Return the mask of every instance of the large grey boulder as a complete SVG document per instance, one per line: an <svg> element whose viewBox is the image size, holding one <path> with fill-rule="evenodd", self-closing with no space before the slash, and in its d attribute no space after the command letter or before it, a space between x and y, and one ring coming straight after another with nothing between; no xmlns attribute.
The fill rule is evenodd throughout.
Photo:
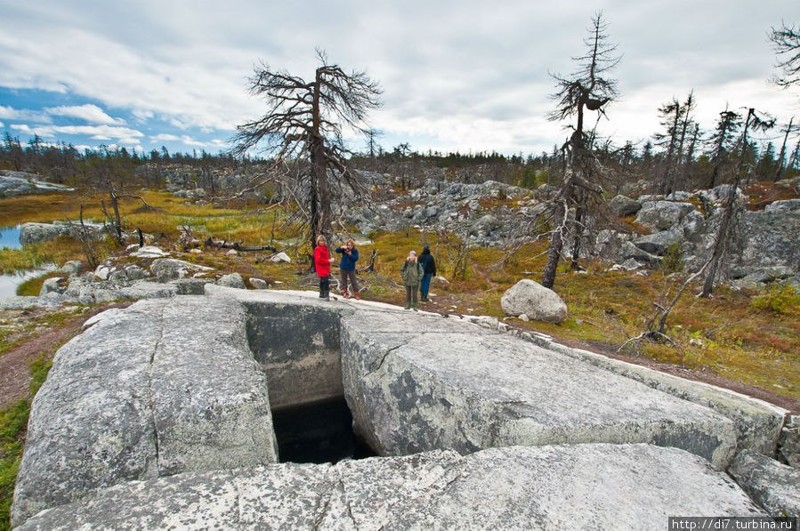
<svg viewBox="0 0 800 531"><path fill-rule="evenodd" d="M664 528L670 515L765 516L728 477L710 468L703 460L679 450L641 445L591 445L500 448L463 456L451 451L430 452L407 457L379 458L341 462L335 465L280 465L201 473L191 473L141 482L132 482L98 492L90 498L41 513L17 529L119 529L215 528L220 529L651 529Z"/></svg>
<svg viewBox="0 0 800 531"><path fill-rule="evenodd" d="M722 388L700 382L685 379L639 365L629 363L585 350L568 347L538 335L528 335L529 340L542 347L565 355L637 381L652 388L690 402L704 406L733 421L737 431L737 450L748 449L767 455L773 455L778 448L785 419L789 412L783 409L763 401Z"/></svg>
<svg viewBox="0 0 800 531"><path fill-rule="evenodd" d="M671 246L676 244L680 245L683 240L683 235L681 231L677 229L669 229L640 237L634 240L633 244L640 249L652 255L663 256Z"/></svg>
<svg viewBox="0 0 800 531"><path fill-rule="evenodd" d="M512 337L451 319L381 313L363 313L356 316L343 316L341 329L343 350L342 369L346 396L357 432L381 455L402 455L434 449L454 449L462 453L500 446L601 442L627 443L640 442L683 448L707 459L723 470L734 455L736 436L733 422L709 409L679 399L629 379Z"/></svg>
<svg viewBox="0 0 800 531"><path fill-rule="evenodd" d="M17 171L5 170L0 170L0 198L39 193L64 192L74 191L74 189L66 186L47 182L42 180L38 174Z"/></svg>
<svg viewBox="0 0 800 531"><path fill-rule="evenodd" d="M555 323L563 322L567 316L567 306L555 292L530 279L522 279L504 293L501 299L501 306L506 315L517 316L523 314L528 315L529 319Z"/></svg>
<svg viewBox="0 0 800 531"><path fill-rule="evenodd" d="M798 244L797 236L800 232L800 209L776 208L757 212L748 212L743 215L741 221L739 251L735 256L731 268L733 277L740 278L771 267L785 266L800 274L800 260L798 260Z"/></svg>
<svg viewBox="0 0 800 531"><path fill-rule="evenodd" d="M165 282L185 278L191 275L212 271L212 268L195 264L181 260L169 258L160 258L153 261L150 266L150 272L161 282Z"/></svg>
<svg viewBox="0 0 800 531"><path fill-rule="evenodd" d="M106 235L104 224L90 223L86 223L82 225L76 223L56 221L52 223L38 223L32 222L20 224L20 242L24 245L46 241L62 236L68 236L76 239L81 238L86 238L92 241L98 241L104 239Z"/></svg>
<svg viewBox="0 0 800 531"><path fill-rule="evenodd" d="M635 214L640 210L642 206L640 202L636 200L623 195L617 195L609 202L609 206L614 213L618 216L623 217Z"/></svg>
<svg viewBox="0 0 800 531"><path fill-rule="evenodd" d="M320 301L315 292L272 292L234 289L208 284L205 295L139 302L127 309L109 311L87 324L88 329L58 352L51 375L34 402L28 442L19 475L13 513L15 526L44 508L24 526L61 529L88 528L283 527L354 528L463 527L587 528L654 528L676 515L761 515L738 486L722 473L741 447L774 454L784 413L729 392L549 343L539 336L518 337L495 319L463 319L405 312L393 306L367 301ZM327 465L278 465L269 409L318 400L317 389L346 396L356 430L382 455L395 456Z"/></svg>
<svg viewBox="0 0 800 531"><path fill-rule="evenodd" d="M666 230L680 223L686 215L695 210L695 207L689 203L666 201L645 201L638 213L635 222L654 231L659 231Z"/></svg>
<svg viewBox="0 0 800 531"><path fill-rule="evenodd" d="M791 467L780 463L773 459L746 449L738 454L729 471L743 489L762 507L773 517L800 516L800 470Z"/></svg>
<svg viewBox="0 0 800 531"><path fill-rule="evenodd" d="M265 376L253 359L246 340L243 308L236 302L199 297L141 301L124 310L108 310L86 323L89 329L58 350L47 380L33 401L24 455L19 469L11 520L15 525L44 509L78 500L97 488L183 472L260 465L278 460Z"/></svg>

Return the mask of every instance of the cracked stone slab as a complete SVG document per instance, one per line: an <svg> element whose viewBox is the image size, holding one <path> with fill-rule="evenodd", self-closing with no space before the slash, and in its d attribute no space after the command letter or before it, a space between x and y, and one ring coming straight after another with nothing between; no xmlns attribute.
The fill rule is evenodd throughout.
<svg viewBox="0 0 800 531"><path fill-rule="evenodd" d="M781 463L775 460L750 450L745 450L737 455L729 471L743 489L762 507L774 517L800 516L800 470Z"/></svg>
<svg viewBox="0 0 800 531"><path fill-rule="evenodd" d="M356 431L381 455L403 455L435 449L453 449L463 453L499 446L602 442L617 443L645 443L682 448L706 459L722 470L727 467L735 452L736 436L733 421L706 408L680 399L624 377L514 337L472 326L457 320L362 312L342 318L343 379L347 401L353 415Z"/></svg>
<svg viewBox="0 0 800 531"><path fill-rule="evenodd" d="M729 477L713 469L706 461L682 450L644 445L585 444L536 447L494 448L463 457L453 451L435 451L411 456L345 461L335 465L279 464L233 470L187 473L145 481L133 481L102 490L87 498L37 514L17 529L74 529L83 528L132 529L203 528L240 529L266 528L275 529L655 529L666 528L669 515L765 516Z"/></svg>
<svg viewBox="0 0 800 531"><path fill-rule="evenodd" d="M12 510L12 522L16 525L40 510L79 499L92 490L131 480L141 480L184 471L263 464L277 461L277 445L274 438L265 377L248 351L244 330L244 312L237 302L187 296L176 299L143 300L124 310L109 310L91 320L84 332L58 350L47 380L33 401L25 450L19 471Z"/></svg>
<svg viewBox="0 0 800 531"><path fill-rule="evenodd" d="M685 379L648 368L618 360L585 350L567 347L554 342L547 338L531 336L531 340L544 348L558 352L640 382L650 387L677 397L709 408L734 421L737 433L737 449L751 449L768 456L775 455L785 418L789 411L761 400L708 384Z"/></svg>

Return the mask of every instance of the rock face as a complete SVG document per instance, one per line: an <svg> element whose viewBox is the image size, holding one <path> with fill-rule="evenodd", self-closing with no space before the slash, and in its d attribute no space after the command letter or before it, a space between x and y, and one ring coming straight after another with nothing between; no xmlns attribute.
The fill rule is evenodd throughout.
<svg viewBox="0 0 800 531"><path fill-rule="evenodd" d="M106 236L105 227L101 224L95 224L87 223L83 226L75 223L62 222L46 223L37 223L32 222L20 224L20 242L24 245L46 241L62 236L68 236L74 238L85 235L89 240L94 241L102 240Z"/></svg>
<svg viewBox="0 0 800 531"><path fill-rule="evenodd" d="M737 402L670 381L616 369L506 333L504 324L488 319L465 320L404 312L397 307L364 301L324 302L313 292L248 291L207 284L205 295L142 301L124 310L109 310L87 324L87 330L58 351L51 374L35 399L12 509L12 524L22 528L317 527L326 528L397 527L651 528L664 525L665 515L708 514L761 515L743 491L722 473L738 449L749 445L774 454L776 437L759 439L740 426L758 418L751 430L780 433L783 413L753 400L746 414L738 414ZM354 427L383 457L324 466L278 464L270 409L305 403L343 393L352 414Z"/></svg>
<svg viewBox="0 0 800 531"><path fill-rule="evenodd" d="M92 490L131 480L141 480L192 470L208 470L270 463L278 461L265 378L248 350L244 329L244 312L241 305L220 299L183 297L178 303L176 299L140 301L124 311L108 310L87 324L89 328L58 351L49 376L33 402L26 445L16 485L13 522L20 522L43 509L79 499Z"/></svg>
<svg viewBox="0 0 800 531"><path fill-rule="evenodd" d="M39 175L30 173L5 170L0 170L0 198L31 194L74 191L74 189L61 185L47 182L40 179Z"/></svg>
<svg viewBox="0 0 800 531"><path fill-rule="evenodd" d="M524 314L530 319L555 323L562 323L567 318L567 306L555 292L530 279L522 279L504 293L501 299L501 307L507 315L516 316Z"/></svg>
<svg viewBox="0 0 800 531"><path fill-rule="evenodd" d="M342 359L345 392L358 432L380 455L403 455L440 448L455 449L463 454L497 446L601 442L627 443L643 442L683 448L705 458L723 470L732 458L736 443L733 422L709 410L669 396L643 385L514 338L451 320L422 316L414 328L393 316L379 314L343 318L342 347L351 354Z"/></svg>
<svg viewBox="0 0 800 531"><path fill-rule="evenodd" d="M92 498L53 509L27 521L19 530L96 528L117 529L213 528L228 529L547 529L663 529L669 517L678 514L729 516L765 516L729 478L711 469L704 461L679 450L641 445L591 445L496 448L461 457L454 451L437 451L405 457L345 461L335 465L298 466L289 464L205 473L189 473L150 481L129 483L99 492Z"/></svg>
<svg viewBox="0 0 800 531"><path fill-rule="evenodd" d="M730 469L730 473L748 494L760 505L772 515L789 516L795 516L800 515L800 470L782 464L773 459L751 451L744 451L739 454Z"/></svg>
<svg viewBox="0 0 800 531"><path fill-rule="evenodd" d="M652 266L658 265L662 257L673 244L680 250L688 271L695 271L711 256L722 213L721 204L729 192L729 185L723 185L714 189L688 193L677 193L667 197L642 197L635 202L640 206L635 222L650 231L650 234L634 236L610 230L599 231L594 241L585 244L593 256L620 261L631 259ZM738 220L729 260L724 263L723 276L735 281L740 279L753 282L769 282L777 280L800 280L800 266L796 236L800 230L800 200L793 199L772 202L762 210L753 211L742 208ZM630 213L636 208L629 198L618 196L611 201L610 207L620 216ZM743 208L747 198L738 190L738 200Z"/></svg>

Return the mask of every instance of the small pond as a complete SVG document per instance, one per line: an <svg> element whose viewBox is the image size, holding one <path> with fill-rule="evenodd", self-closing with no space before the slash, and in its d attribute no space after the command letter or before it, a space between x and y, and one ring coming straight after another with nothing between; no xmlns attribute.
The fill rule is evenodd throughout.
<svg viewBox="0 0 800 531"><path fill-rule="evenodd" d="M18 273L0 275L0 299L5 299L16 295L16 291L18 286L26 281L54 270L56 266L52 264L47 266L33 270L17 272Z"/></svg>
<svg viewBox="0 0 800 531"><path fill-rule="evenodd" d="M3 299L15 296L17 287L24 282L31 279L53 270L56 266L50 265L35 270L23 271L11 274L4 274L0 275L0 299ZM22 245L19 240L20 229L18 225L14 227L0 227L0 249L21 249Z"/></svg>
<svg viewBox="0 0 800 531"><path fill-rule="evenodd" d="M12 227L0 227L0 248L8 248L12 249L21 248L22 246L19 239L20 233L20 227L19 225Z"/></svg>

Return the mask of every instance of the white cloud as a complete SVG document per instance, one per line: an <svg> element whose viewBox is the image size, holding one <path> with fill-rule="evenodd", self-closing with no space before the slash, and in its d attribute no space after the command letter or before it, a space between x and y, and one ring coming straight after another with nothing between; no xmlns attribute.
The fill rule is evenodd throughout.
<svg viewBox="0 0 800 531"><path fill-rule="evenodd" d="M734 105L753 105L787 118L798 111L798 97L762 83L773 72L774 56L765 36L771 25L800 18L800 5L794 0L724 0L633 3L621 0L587 0L581 3L520 0L496 4L479 0L406 0L402 4L343 0L334 8L320 0L260 4L245 0L229 0L225 5L207 0L185 3L144 0L107 3L101 11L89 0L75 0L68 5L54 0L6 3L0 25L0 88L50 90L70 95L70 102L85 98L128 118L153 141L210 146L197 138L234 132L236 125L263 114L263 103L248 94L246 80L259 60L309 79L317 65L313 47L318 46L346 70L364 70L384 87L384 108L372 114L369 124L398 139L401 135L437 145L415 145L418 150L456 145L460 150L547 151L565 135L560 126L543 119L554 103L546 97L555 89L549 72L567 75L576 68L572 58L581 54L591 15L603 10L610 39L624 56L615 73L622 96L609 110L611 121L600 123L606 133L619 135L618 141L643 139L658 130L657 107L672 97L682 97L695 88L703 126L709 129L724 100ZM74 117L98 125L124 125L95 105L58 107ZM168 141L144 126L156 121L181 130ZM49 123L55 116L13 118L28 123ZM2 113L23 112L0 106L0 118L12 120Z"/></svg>
<svg viewBox="0 0 800 531"><path fill-rule="evenodd" d="M0 105L0 118L18 121L30 121L38 123L49 123L53 120L46 114L38 111L15 109L9 106Z"/></svg>
<svg viewBox="0 0 800 531"><path fill-rule="evenodd" d="M124 125L125 121L121 119L114 119L97 106L92 104L85 104L78 106L64 106L50 107L43 110L48 113L55 116L60 116L76 118L83 120L89 123L111 125Z"/></svg>
<svg viewBox="0 0 800 531"><path fill-rule="evenodd" d="M120 127L104 125L68 126L57 126L53 125L41 126L32 126L25 124L12 124L11 128L20 132L31 136L35 134L47 138L56 138L60 135L80 135L87 136L92 139L104 142L112 140L124 145L137 145L141 143L141 138L145 136L141 131L124 127Z"/></svg>

